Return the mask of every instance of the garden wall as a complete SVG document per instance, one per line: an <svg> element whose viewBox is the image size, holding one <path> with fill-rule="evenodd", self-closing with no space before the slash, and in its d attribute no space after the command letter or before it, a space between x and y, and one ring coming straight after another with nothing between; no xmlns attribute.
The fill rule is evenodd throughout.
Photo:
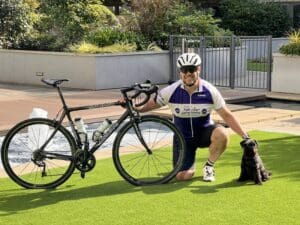
<svg viewBox="0 0 300 225"><path fill-rule="evenodd" d="M271 82L271 91L276 92L291 93L296 94L300 94L300 90L299 86L300 82L300 78L299 74L300 68L300 56L287 56L279 53L275 53L274 55L273 53L273 70Z"/></svg>
<svg viewBox="0 0 300 225"><path fill-rule="evenodd" d="M40 85L44 85L39 81L43 78L65 78L71 81L64 84L66 87L96 90L104 89L117 88L130 85L136 82L142 82L148 79L155 83L166 83L170 80L169 51L155 52L143 52L120 54L80 54L66 53L48 52L30 51L8 50L0 50L0 82L21 84Z"/></svg>

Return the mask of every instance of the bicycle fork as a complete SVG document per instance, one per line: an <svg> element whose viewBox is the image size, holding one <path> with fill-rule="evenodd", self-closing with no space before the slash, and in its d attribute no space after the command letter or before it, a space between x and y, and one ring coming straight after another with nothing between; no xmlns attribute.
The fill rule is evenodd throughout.
<svg viewBox="0 0 300 225"><path fill-rule="evenodd" d="M135 120L133 123L133 125L135 132L136 133L138 138L141 143L145 148L148 154L151 155L152 153L152 151L148 146L144 140L143 135L142 137L141 131L137 123L136 122Z"/></svg>

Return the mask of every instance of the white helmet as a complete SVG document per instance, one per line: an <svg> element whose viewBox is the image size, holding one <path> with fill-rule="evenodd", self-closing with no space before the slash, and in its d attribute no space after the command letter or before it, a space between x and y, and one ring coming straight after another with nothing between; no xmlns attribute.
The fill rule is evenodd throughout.
<svg viewBox="0 0 300 225"><path fill-rule="evenodd" d="M180 68L184 66L200 66L201 64L201 59L199 55L195 53L185 53L181 55L180 55L177 60L177 67Z"/></svg>

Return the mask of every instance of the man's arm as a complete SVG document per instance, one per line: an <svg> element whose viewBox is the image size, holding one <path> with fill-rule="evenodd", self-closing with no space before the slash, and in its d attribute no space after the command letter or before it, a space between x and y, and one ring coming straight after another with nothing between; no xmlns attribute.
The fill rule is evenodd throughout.
<svg viewBox="0 0 300 225"><path fill-rule="evenodd" d="M217 110L217 112L221 117L224 121L232 130L243 138L247 137L248 135L242 128L239 122L229 109L225 106L220 109Z"/></svg>

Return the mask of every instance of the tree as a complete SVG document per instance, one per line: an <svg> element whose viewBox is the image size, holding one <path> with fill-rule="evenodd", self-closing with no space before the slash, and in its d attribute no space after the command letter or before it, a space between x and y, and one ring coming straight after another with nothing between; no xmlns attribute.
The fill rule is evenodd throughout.
<svg viewBox="0 0 300 225"><path fill-rule="evenodd" d="M214 35L217 33L220 35L230 35L231 33L222 29L218 25L220 21L213 18L213 17L210 11L197 10L192 3L180 3L180 1L174 0L132 0L132 5L142 34L147 37L152 41L156 41L161 47L166 48L169 35Z"/></svg>
<svg viewBox="0 0 300 225"><path fill-rule="evenodd" d="M0 0L0 48L9 48L17 46L22 38L26 33L30 27L30 23L28 15L28 7L23 4L21 0L9 0L11 1L4 0Z"/></svg>
<svg viewBox="0 0 300 225"><path fill-rule="evenodd" d="M232 30L236 35L272 35L276 37L282 36L290 29L291 25L291 21L286 11L283 7L278 4L269 2L267 3L262 3L257 0L223 0L220 7L222 23L222 27Z"/></svg>
<svg viewBox="0 0 300 225"><path fill-rule="evenodd" d="M32 39L29 48L36 48L40 49L61 51L69 45L79 42L90 32L106 26L117 26L118 24L116 17L108 8L100 4L98 0L41 0L38 8L38 12L40 16L40 20L35 27L37 33Z"/></svg>
<svg viewBox="0 0 300 225"><path fill-rule="evenodd" d="M163 25L168 21L166 21L167 11L174 6L176 1L174 0L132 0L131 3L133 11L136 17L137 22L139 26L140 30L144 36L148 37L151 40L156 40L160 35L163 29Z"/></svg>

